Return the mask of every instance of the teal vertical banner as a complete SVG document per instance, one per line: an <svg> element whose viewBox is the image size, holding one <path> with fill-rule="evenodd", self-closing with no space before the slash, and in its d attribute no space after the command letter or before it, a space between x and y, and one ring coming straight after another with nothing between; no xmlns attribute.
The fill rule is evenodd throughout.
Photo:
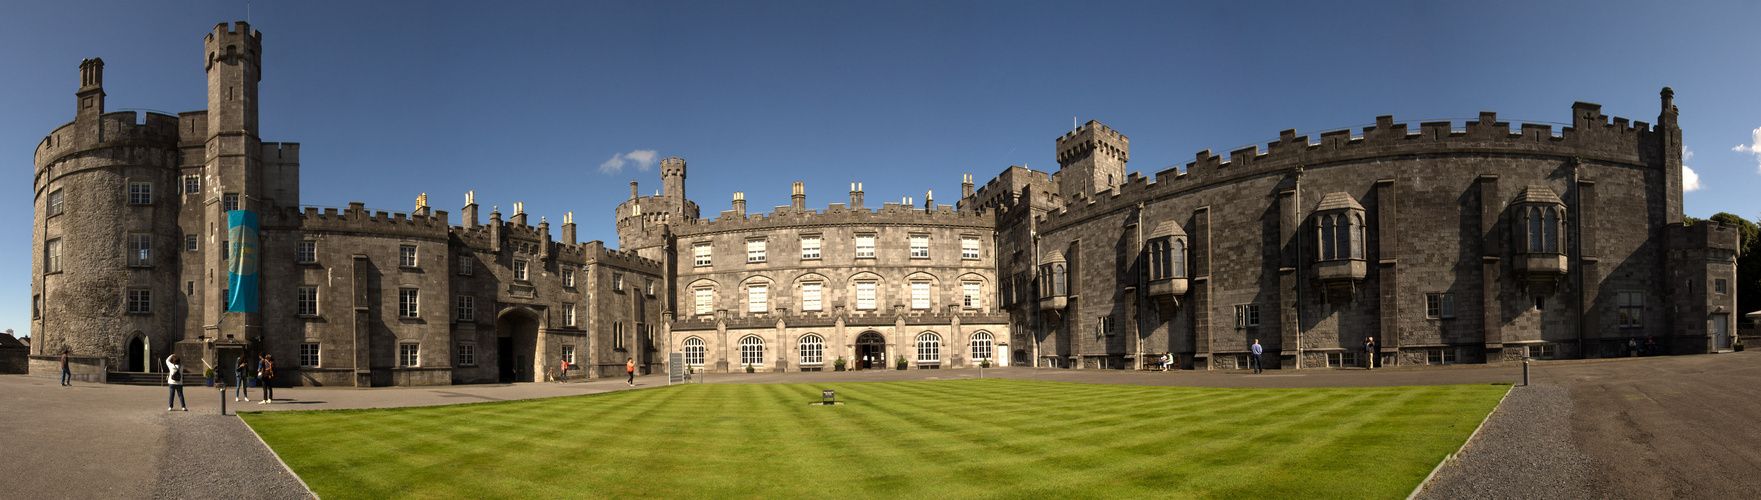
<svg viewBox="0 0 1761 500"><path fill-rule="evenodd" d="M228 222L229 258L228 276L229 290L227 300L227 312L239 312L254 313L259 312L258 297L259 259L260 251L258 233L258 216L254 212L241 210L227 211Z"/></svg>

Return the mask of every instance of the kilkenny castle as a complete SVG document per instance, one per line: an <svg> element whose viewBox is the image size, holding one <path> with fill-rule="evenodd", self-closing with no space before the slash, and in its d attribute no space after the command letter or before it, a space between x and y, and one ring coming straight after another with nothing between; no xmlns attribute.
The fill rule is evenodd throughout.
<svg viewBox="0 0 1761 500"><path fill-rule="evenodd" d="M1011 365L1075 369L1140 369L1172 358L1180 369L1240 369L1254 341L1265 347L1267 367L1280 369L1503 362L1521 359L1619 356L1628 340L1654 340L1671 354L1703 353L1728 348L1734 322L1736 229L1682 218L1681 136L1671 90L1664 89L1656 125L1605 116L1596 104L1575 103L1569 127L1499 121L1492 112L1471 121L1405 124L1383 115L1370 127L1301 136L1289 129L1264 147L1197 153L1192 163L1147 175L1128 171L1130 138L1093 120L1053 140L1056 173L1010 166L979 187L968 174L953 204L937 204L933 195L872 204L853 182L846 201L809 209L806 185L793 184L790 205L749 212L743 192L708 217L685 194L686 160L661 160L661 189L645 197L632 181L630 198L615 208L617 246L578 241L574 213L564 214L555 234L546 216L533 223L519 202L483 213L470 192L455 221L421 194L408 212L301 205L299 143L263 142L256 133L262 35L241 22L219 25L203 40L208 109L177 114L105 112L102 60L82 61L74 121L51 131L37 146L34 176L31 372L48 375L66 352L78 378L104 382L162 370L169 353L226 368L238 357L273 354L282 368L278 385L387 386L537 381L556 376L565 360L576 376L620 376L625 359L656 373L675 352L694 370L734 372L961 368ZM228 311L228 274L256 261L261 293L255 312ZM237 209L258 214L257 254L234 253L226 216Z"/></svg>

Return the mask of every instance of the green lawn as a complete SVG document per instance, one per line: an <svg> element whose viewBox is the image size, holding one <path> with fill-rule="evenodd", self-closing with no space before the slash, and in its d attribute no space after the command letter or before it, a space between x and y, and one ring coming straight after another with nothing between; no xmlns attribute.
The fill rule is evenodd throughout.
<svg viewBox="0 0 1761 500"><path fill-rule="evenodd" d="M1209 497L1224 498L1402 498L1443 458L1458 448L1510 387L1503 385L1298 389L1227 389L1107 385L983 379L951 381L820 384L699 384L552 399L381 410L241 413L242 417L322 498L629 498L808 498L812 497L1037 498ZM844 406L817 406L821 389L835 389Z"/></svg>

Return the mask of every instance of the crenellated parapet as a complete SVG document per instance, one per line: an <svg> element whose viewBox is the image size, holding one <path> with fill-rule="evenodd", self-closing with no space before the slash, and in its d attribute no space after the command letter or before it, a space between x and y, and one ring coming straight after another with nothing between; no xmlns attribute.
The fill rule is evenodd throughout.
<svg viewBox="0 0 1761 500"><path fill-rule="evenodd" d="M411 214L367 209L360 203L351 203L347 209L339 210L333 207L289 207L273 212L263 213L261 223L265 228L280 227L309 232L332 232L422 238L446 240L450 229L447 211L434 211L432 215Z"/></svg>
<svg viewBox="0 0 1761 500"><path fill-rule="evenodd" d="M152 112L138 114L132 110L102 114L95 123L70 122L54 130L40 141L35 150L35 165L38 170L59 161L69 155L95 149L110 148L132 148L175 149L179 143L178 117ZM154 154L134 160L117 158L126 161L138 161L137 165L176 167L175 163L163 165L161 156ZM137 119L144 114L144 120Z"/></svg>
<svg viewBox="0 0 1761 500"><path fill-rule="evenodd" d="M1058 209L1045 214L1042 223L1055 227L1148 200L1249 177L1376 158L1471 154L1477 155L1500 154L1544 156L1658 169L1665 167L1665 153L1659 145L1663 127L1601 114L1599 105L1581 102L1573 104L1573 126L1557 129L1545 123L1520 123L1514 133L1510 122L1498 121L1494 112L1481 112L1479 119L1461 122L1439 121L1421 122L1414 128L1387 115L1377 117L1375 123L1356 133L1349 129L1322 132L1316 139L1286 129L1263 149L1256 145L1233 150L1225 157L1208 150L1199 151L1184 170L1177 167L1154 173L1154 180L1134 173L1113 189L1087 196L1077 193L1067 196Z"/></svg>
<svg viewBox="0 0 1761 500"><path fill-rule="evenodd" d="M879 209L853 209L841 204L832 204L825 210L795 210L787 206L778 207L776 211L766 214L736 215L730 211L715 219L698 219L674 227L673 231L680 236L724 232L739 232L794 227L853 225L890 225L970 227L994 227L996 218L993 213L970 210L959 210L949 205L939 205L934 210L909 207L898 203L886 203Z"/></svg>

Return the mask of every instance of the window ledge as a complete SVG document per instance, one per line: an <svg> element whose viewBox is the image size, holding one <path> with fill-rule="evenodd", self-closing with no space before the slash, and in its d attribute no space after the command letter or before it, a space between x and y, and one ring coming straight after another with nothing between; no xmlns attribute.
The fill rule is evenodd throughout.
<svg viewBox="0 0 1761 500"><path fill-rule="evenodd" d="M302 314L297 316L298 318L303 319L321 319L323 316L316 314Z"/></svg>

